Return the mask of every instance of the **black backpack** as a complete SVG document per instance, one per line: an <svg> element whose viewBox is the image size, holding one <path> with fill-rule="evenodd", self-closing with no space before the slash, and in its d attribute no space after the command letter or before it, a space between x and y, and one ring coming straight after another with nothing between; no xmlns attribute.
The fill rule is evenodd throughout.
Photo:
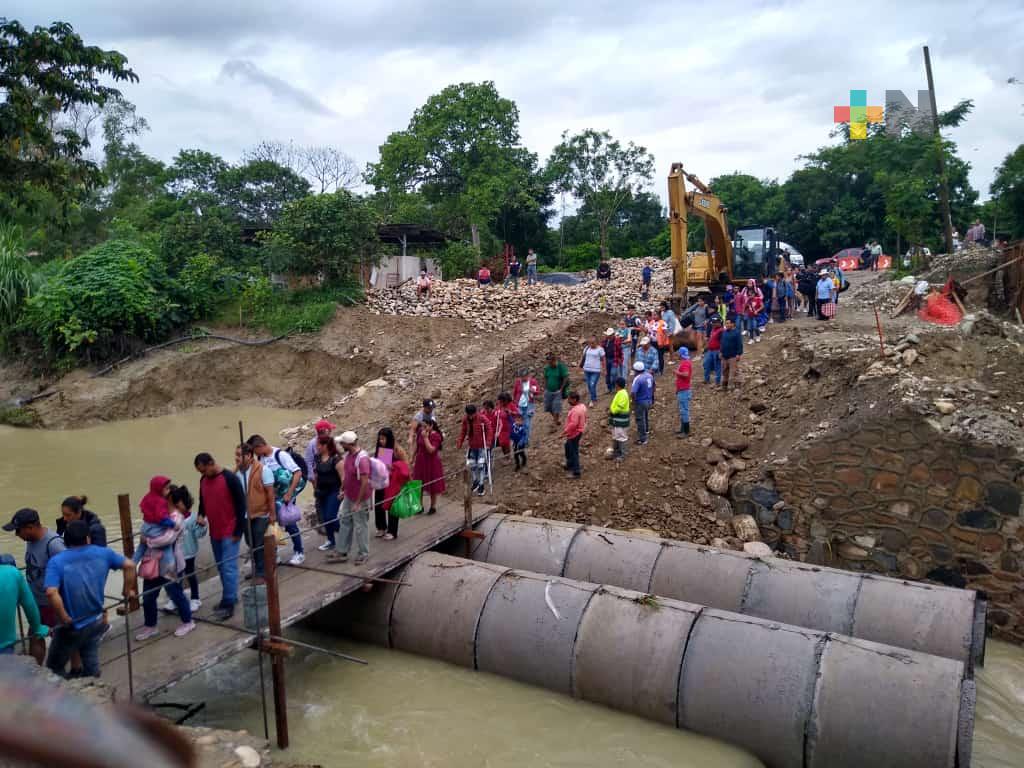
<svg viewBox="0 0 1024 768"><path fill-rule="evenodd" d="M279 458L279 454L284 450L292 459L298 467L301 473L303 480L308 481L309 475L309 469L304 457L289 446L285 449L278 449L274 455L277 464L283 466Z"/></svg>

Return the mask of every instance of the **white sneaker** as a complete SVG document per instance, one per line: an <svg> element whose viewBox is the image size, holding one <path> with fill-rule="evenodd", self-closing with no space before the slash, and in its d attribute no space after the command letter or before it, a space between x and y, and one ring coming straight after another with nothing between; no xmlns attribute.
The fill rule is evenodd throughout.
<svg viewBox="0 0 1024 768"><path fill-rule="evenodd" d="M196 624L191 621L186 623L181 624L174 632L175 637L183 637L188 634L196 628Z"/></svg>
<svg viewBox="0 0 1024 768"><path fill-rule="evenodd" d="M190 609L193 614L200 609L202 605L202 601L199 599L191 599L190 602Z"/></svg>
<svg viewBox="0 0 1024 768"><path fill-rule="evenodd" d="M394 540L395 537L390 533L385 533L383 537L382 538L387 541Z"/></svg>
<svg viewBox="0 0 1024 768"><path fill-rule="evenodd" d="M159 629L156 627L145 627L135 635L135 640L138 642L143 642L159 634Z"/></svg>
<svg viewBox="0 0 1024 768"><path fill-rule="evenodd" d="M162 611L168 613L176 613L177 609L175 603L171 600L166 601L162 607Z"/></svg>
<svg viewBox="0 0 1024 768"><path fill-rule="evenodd" d="M318 546L318 550L322 552L326 552L335 549L335 544L328 541Z"/></svg>
<svg viewBox="0 0 1024 768"><path fill-rule="evenodd" d="M288 565L295 566L302 565L305 561L305 556L303 552L293 554L293 555L288 562Z"/></svg>

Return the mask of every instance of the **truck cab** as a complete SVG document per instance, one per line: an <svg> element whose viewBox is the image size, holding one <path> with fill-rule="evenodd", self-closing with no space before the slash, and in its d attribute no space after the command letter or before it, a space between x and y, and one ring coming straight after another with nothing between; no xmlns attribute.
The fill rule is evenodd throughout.
<svg viewBox="0 0 1024 768"><path fill-rule="evenodd" d="M744 282L749 279L764 280L769 274L774 275L778 268L779 249L775 228L770 226L738 228L733 235L733 260L732 269L734 282Z"/></svg>

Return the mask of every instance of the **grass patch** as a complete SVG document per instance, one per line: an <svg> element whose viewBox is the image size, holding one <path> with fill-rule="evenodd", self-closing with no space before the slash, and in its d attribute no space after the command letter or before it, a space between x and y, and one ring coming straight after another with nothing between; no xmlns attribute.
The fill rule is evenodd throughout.
<svg viewBox="0 0 1024 768"><path fill-rule="evenodd" d="M276 337L291 331L302 333L315 333L322 329L334 316L338 305L349 306L362 301L364 297L361 287L355 282L349 284L328 286L290 291L275 290L263 299L257 307L246 308L244 298L236 298L220 307L216 319L218 323L238 325L240 320L246 327L263 329Z"/></svg>
<svg viewBox="0 0 1024 768"><path fill-rule="evenodd" d="M30 428L37 426L38 423L36 415L28 409L23 407L0 407L0 424L16 427Z"/></svg>

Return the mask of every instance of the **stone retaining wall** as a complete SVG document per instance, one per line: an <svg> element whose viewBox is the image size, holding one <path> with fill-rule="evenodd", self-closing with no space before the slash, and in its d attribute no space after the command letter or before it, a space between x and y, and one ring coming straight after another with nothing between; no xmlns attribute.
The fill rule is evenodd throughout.
<svg viewBox="0 0 1024 768"><path fill-rule="evenodd" d="M910 414L894 418L849 424L793 453L786 464L774 466L770 473L775 489L737 483L732 493L737 512L755 514L767 542L785 550L798 559L861 571L871 571L913 579L929 579L982 591L989 601L988 623L994 635L1024 643L1024 528L1020 525L1024 464L1012 448L971 443L950 438L921 418Z"/></svg>

